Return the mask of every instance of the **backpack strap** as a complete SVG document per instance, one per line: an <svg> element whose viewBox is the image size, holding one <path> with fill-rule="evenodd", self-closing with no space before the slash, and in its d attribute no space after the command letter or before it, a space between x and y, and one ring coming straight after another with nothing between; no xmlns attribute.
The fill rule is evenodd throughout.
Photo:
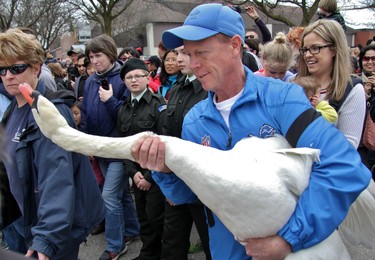
<svg viewBox="0 0 375 260"><path fill-rule="evenodd" d="M336 100L332 98L330 100L329 98L329 103L336 111L337 112L339 111L342 105L353 88L356 85L360 83L362 83L362 81L360 78L352 76L352 82L349 82L346 87L344 95L340 100Z"/></svg>

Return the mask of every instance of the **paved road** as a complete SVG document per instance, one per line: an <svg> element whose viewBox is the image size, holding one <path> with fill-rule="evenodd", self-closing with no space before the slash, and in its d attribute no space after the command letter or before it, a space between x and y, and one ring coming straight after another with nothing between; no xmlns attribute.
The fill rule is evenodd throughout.
<svg viewBox="0 0 375 260"><path fill-rule="evenodd" d="M79 256L80 260L97 260L105 249L106 243L103 233L99 235L93 236L90 235L86 244L81 244L80 252ZM124 255L119 258L121 260L130 260L138 256L141 248L142 242L139 240L137 240L128 245L128 252ZM205 256L203 251L193 254L189 254L188 260L205 260ZM193 226L191 237L191 243L196 243L197 239L199 238L196 230Z"/></svg>
<svg viewBox="0 0 375 260"><path fill-rule="evenodd" d="M93 236L89 236L88 239L87 244L81 246L80 255L80 260L97 260L105 248L106 242L103 234ZM344 243L345 243L351 256L352 260L375 260L375 250L368 250L361 247L353 247L347 244L344 239ZM139 240L128 245L128 252L118 259L122 260L130 260L138 256L141 246L141 241ZM194 254L189 254L189 260L204 260L205 256L203 252L199 252ZM195 228L193 228L191 240L193 244L198 238Z"/></svg>

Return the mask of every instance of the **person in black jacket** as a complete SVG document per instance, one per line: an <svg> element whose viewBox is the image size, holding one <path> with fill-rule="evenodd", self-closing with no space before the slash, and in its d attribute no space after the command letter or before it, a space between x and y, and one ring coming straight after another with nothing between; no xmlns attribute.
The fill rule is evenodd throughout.
<svg viewBox="0 0 375 260"><path fill-rule="evenodd" d="M262 35L262 40L259 42L264 44L270 41L271 39L271 33L267 27L261 19L256 10L254 6L247 6L245 7L246 13L250 18L254 20L255 23L260 31ZM246 40L247 38L252 39L259 39L259 37L257 33L255 31L251 30L246 32L245 36Z"/></svg>
<svg viewBox="0 0 375 260"><path fill-rule="evenodd" d="M158 134L162 134L162 129L165 116L166 103L161 95L155 94L147 87L149 80L149 73L146 64L141 60L137 58L130 58L125 62L120 71L120 75L131 93L124 102L119 111L117 121L117 127L121 136L129 136L146 131L151 131ZM164 220L164 206L165 198L159 187L153 180L151 175L151 171L141 168L140 165L129 160L125 160L124 164L126 171L133 180L135 201L138 219L140 226L140 237L142 241L142 247L139 256L135 259L159 260L161 255L162 239Z"/></svg>
<svg viewBox="0 0 375 260"><path fill-rule="evenodd" d="M347 29L345 21L343 17L340 13L337 8L337 1L335 0L320 0L318 5L319 9L318 16L319 19L327 19L334 20L340 24L344 31L346 33Z"/></svg>
<svg viewBox="0 0 375 260"><path fill-rule="evenodd" d="M211 259L209 244L208 227L205 219L204 206L199 200L193 204L176 205L167 198L165 209L165 221L163 237L162 260L187 259L190 243L189 239L193 222L194 221L201 240L203 249L207 259ZM207 98L207 92L202 87L200 83L190 68L190 61L189 56L185 54L183 45L175 50L178 52L177 61L179 68L184 76L179 79L171 90L170 97L168 101L166 117L163 129L164 136L165 135L181 138L183 121L185 116L193 106L202 100ZM163 174L154 172L154 178L163 178Z"/></svg>

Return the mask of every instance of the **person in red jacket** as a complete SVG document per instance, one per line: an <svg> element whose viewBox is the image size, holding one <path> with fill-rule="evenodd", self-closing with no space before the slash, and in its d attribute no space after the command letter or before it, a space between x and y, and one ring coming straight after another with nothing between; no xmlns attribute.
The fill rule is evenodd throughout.
<svg viewBox="0 0 375 260"><path fill-rule="evenodd" d="M158 93L158 89L161 84L160 79L160 74L159 76L160 71L161 61L159 57L157 56L150 56L145 62L148 68L149 74L150 72L150 77L149 81L148 86L154 93Z"/></svg>

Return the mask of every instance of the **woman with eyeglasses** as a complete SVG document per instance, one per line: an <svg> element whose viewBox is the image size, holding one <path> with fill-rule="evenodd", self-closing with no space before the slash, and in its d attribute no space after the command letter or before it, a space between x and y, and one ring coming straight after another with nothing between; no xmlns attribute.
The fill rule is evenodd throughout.
<svg viewBox="0 0 375 260"><path fill-rule="evenodd" d="M302 35L302 46L300 49L299 68L299 72L298 76L312 76L318 80L321 86L320 99L329 101L330 105L334 106L338 113L338 119L334 124L346 137L349 142L357 149L361 139L366 107L365 95L363 85L359 82L351 78L352 69L350 59L350 54L345 34L340 24L334 21L325 19L319 20L306 27Z"/></svg>
<svg viewBox="0 0 375 260"><path fill-rule="evenodd" d="M30 106L21 93L19 87L21 83L27 83L34 90L49 98L71 126L75 125L69 106L75 99L73 93L68 91L51 92L38 77L41 71L44 58L44 51L40 43L34 35L24 33L17 29L12 29L0 34L0 77L8 93L14 97L5 114L2 122L5 127L5 150L8 156L4 163L11 192L22 215L17 218L10 219L8 225L3 228L4 239L11 250L22 253L29 257L36 257L40 259L77 259L80 245L86 238L90 229L103 219L105 210L102 198L87 157L80 154L65 151L43 135L35 121ZM8 211L11 205L6 205Z"/></svg>
<svg viewBox="0 0 375 260"><path fill-rule="evenodd" d="M173 50L167 50L164 55L162 61L160 76L160 79L161 85L159 86L158 93L163 96L163 98L167 101L169 98L170 91L175 83L182 75L178 66L177 60L177 56L178 54L176 50L172 49Z"/></svg>

